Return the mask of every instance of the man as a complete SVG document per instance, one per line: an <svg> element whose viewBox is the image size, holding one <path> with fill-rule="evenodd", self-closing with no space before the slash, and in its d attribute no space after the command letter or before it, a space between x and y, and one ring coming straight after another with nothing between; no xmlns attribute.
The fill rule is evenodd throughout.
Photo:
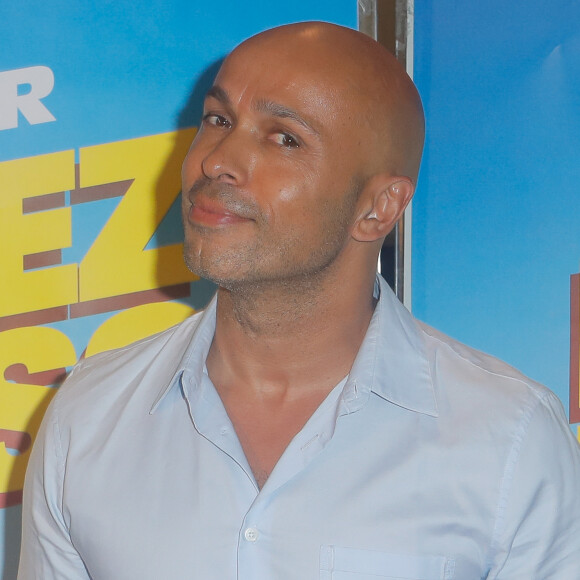
<svg viewBox="0 0 580 580"><path fill-rule="evenodd" d="M51 405L33 453L26 484L20 580L117 579L367 580L380 578L439 579L574 579L580 574L580 453L555 395L500 362L457 343L414 320L375 273L379 248L414 193L423 142L423 116L418 93L400 66L381 46L359 33L326 23L288 25L261 34L240 45L225 61L206 99L201 127L183 165L183 208L186 262L193 271L218 283L217 297L203 313L166 332L119 350L89 358L78 365Z"/></svg>

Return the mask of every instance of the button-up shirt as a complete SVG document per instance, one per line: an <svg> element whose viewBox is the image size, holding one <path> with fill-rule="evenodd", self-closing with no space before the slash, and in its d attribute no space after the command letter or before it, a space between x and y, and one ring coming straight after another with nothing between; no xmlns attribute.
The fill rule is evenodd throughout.
<svg viewBox="0 0 580 580"><path fill-rule="evenodd" d="M323 580L434 579L574 580L580 578L580 452L557 398L550 391L497 360L454 341L415 320L381 281L380 298L349 376L336 386L285 450L262 489L258 487L228 415L206 371L205 360L215 331L215 299L205 311L164 332L126 347L86 359L79 364L50 405L32 454L25 486L22 553L19 580Z"/></svg>

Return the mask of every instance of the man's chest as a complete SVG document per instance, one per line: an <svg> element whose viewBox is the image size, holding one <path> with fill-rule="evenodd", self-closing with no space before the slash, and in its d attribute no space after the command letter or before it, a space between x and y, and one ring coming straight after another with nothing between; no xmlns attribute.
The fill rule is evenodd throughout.
<svg viewBox="0 0 580 580"><path fill-rule="evenodd" d="M461 448L434 451L417 440L417 429L430 429L416 425L392 424L393 429L377 433L374 416L354 413L340 418L332 437L321 428L298 434L283 455L259 494L248 464L231 426L217 424L212 434L202 434L184 421L173 424L172 437L154 437L128 442L123 453L106 445L92 456L79 457L65 480L64 511L70 515L70 535L94 580L116 578L165 579L180 578L257 580L278 578L291 580L397 578L423 579L448 578L480 578L494 515L493 489L482 494L477 481L489 475L475 472L477 462L465 464L465 477L451 476L446 466L466 459Z"/></svg>

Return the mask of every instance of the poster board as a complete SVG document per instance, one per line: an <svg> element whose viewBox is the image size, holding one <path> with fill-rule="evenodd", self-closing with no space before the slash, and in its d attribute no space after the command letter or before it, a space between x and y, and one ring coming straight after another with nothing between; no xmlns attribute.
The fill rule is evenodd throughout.
<svg viewBox="0 0 580 580"><path fill-rule="evenodd" d="M284 23L303 20L324 20L357 27L357 6L354 0L260 4L225 0L217 6L197 1L109 2L32 1L0 4L0 286L0 525L0 579L15 579L19 548L21 488L28 456L43 412L65 374L79 358L125 344L174 324L206 304L214 289L210 283L197 279L183 266L179 210L180 164L195 133L204 95L224 56L239 42L258 31Z"/></svg>

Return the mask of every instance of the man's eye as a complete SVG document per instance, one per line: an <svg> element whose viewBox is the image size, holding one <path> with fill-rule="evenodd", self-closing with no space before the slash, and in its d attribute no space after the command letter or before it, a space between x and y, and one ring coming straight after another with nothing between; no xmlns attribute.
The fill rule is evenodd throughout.
<svg viewBox="0 0 580 580"><path fill-rule="evenodd" d="M231 126L231 125L227 118L221 115L211 113L207 113L209 114L204 115L203 120L206 123L219 127L223 127L227 128Z"/></svg>
<svg viewBox="0 0 580 580"><path fill-rule="evenodd" d="M298 148L300 145L297 139L288 133L281 132L276 134L275 135L275 141L280 145L287 148Z"/></svg>

